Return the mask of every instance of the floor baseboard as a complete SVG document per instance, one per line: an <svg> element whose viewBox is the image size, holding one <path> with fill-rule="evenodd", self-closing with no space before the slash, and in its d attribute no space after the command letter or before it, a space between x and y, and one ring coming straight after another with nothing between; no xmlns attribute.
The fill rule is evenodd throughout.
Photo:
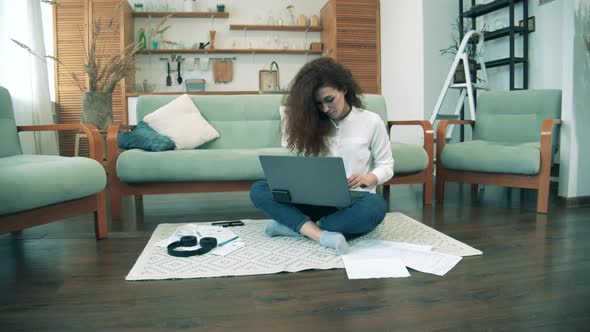
<svg viewBox="0 0 590 332"><path fill-rule="evenodd" d="M559 197L559 203L563 204L566 208L575 207L590 206L590 196L582 196L578 197L570 197L572 198Z"/></svg>

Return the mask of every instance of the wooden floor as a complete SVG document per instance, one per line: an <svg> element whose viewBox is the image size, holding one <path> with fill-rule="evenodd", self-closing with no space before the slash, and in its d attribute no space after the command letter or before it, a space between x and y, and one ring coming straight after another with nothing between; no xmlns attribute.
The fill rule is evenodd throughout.
<svg viewBox="0 0 590 332"><path fill-rule="evenodd" d="M444 277L410 271L413 277L396 279L348 280L344 269L241 277L159 281L128 282L124 280L158 223L223 220L245 218L264 218L250 204L246 193L224 193L188 195L147 196L144 200L144 213L136 213L132 199L127 202L124 221L110 224L109 239L94 241L90 215L26 230L18 234L0 235L0 331L64 331L99 330L146 331L180 330L243 331L589 331L590 325L590 206L567 207L553 195L549 215L535 214L536 192L488 187L474 199L470 194L469 186L448 185L445 206L423 208L420 202L422 189L417 186L396 186L392 191L392 211L399 211L484 252L483 256L467 257Z"/></svg>

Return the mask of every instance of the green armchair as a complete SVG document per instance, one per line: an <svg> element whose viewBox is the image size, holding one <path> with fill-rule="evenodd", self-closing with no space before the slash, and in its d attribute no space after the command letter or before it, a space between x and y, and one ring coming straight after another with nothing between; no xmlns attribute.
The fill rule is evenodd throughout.
<svg viewBox="0 0 590 332"><path fill-rule="evenodd" d="M555 128L560 123L561 103L561 90L519 90L517 91L483 92L478 96L477 113L477 121L449 120L441 120L437 128L436 201L440 203L444 201L444 182L456 182L471 183L476 190L478 184L534 189L538 190L537 213L548 213L549 181L552 159L557 149L557 135ZM449 124L471 125L473 140L454 144L445 144L446 128Z"/></svg>
<svg viewBox="0 0 590 332"><path fill-rule="evenodd" d="M103 158L102 138L95 126L83 124L69 124L26 126L16 126L13 113L11 97L7 89L0 86L0 234L11 232L87 213L94 212L95 234L97 239L107 237L106 201L105 197L106 173L101 163ZM46 155L23 155L18 135L18 131L50 131L48 130L65 131L83 131L88 137L90 158Z"/></svg>

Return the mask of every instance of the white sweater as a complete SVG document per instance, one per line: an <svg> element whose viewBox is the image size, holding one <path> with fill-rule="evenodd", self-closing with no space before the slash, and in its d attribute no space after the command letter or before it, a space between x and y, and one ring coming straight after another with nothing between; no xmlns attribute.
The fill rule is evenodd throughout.
<svg viewBox="0 0 590 332"><path fill-rule="evenodd" d="M378 184L381 184L392 178L394 161L392 156L390 140L383 122L379 115L373 112L359 109L353 107L350 113L337 124L333 122L333 128L329 142L330 151L329 156L341 157L343 160L347 178L354 174L364 175L372 172L378 178ZM355 190L362 190L371 192L375 192L375 186L362 189L359 187Z"/></svg>

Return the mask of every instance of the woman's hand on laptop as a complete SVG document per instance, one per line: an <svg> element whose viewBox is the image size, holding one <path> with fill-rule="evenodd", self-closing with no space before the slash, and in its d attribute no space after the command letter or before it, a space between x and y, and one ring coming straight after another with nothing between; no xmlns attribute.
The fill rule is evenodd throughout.
<svg viewBox="0 0 590 332"><path fill-rule="evenodd" d="M378 181L377 177L374 174L370 173L365 175L354 174L352 175L347 179L349 188L354 189L359 187L364 188L374 186L376 185Z"/></svg>

